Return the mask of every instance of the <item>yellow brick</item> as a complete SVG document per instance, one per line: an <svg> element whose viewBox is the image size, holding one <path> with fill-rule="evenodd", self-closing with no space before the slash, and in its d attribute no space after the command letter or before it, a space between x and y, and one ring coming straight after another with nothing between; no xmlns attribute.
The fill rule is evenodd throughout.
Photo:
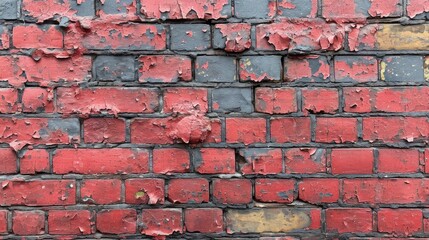
<svg viewBox="0 0 429 240"><path fill-rule="evenodd" d="M244 210L234 209L228 210L226 215L228 231L233 233L237 232L246 233L256 233L271 232L275 233L280 232L288 232L293 230L304 229L310 226L311 220L308 210L304 209L273 208L272 208L265 208L261 209L256 209Z"/></svg>
<svg viewBox="0 0 429 240"><path fill-rule="evenodd" d="M413 25L404 26L399 24L382 24L380 29L376 33L376 48L379 50L429 50L429 24Z"/></svg>

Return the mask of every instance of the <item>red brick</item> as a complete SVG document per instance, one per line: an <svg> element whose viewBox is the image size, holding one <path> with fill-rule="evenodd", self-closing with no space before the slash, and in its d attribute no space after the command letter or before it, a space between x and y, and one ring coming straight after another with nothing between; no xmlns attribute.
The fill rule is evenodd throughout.
<svg viewBox="0 0 429 240"><path fill-rule="evenodd" d="M428 173L429 171L429 164L425 164L429 162L429 149L425 149L424 156L424 160L425 166L424 164L425 168L425 173Z"/></svg>
<svg viewBox="0 0 429 240"><path fill-rule="evenodd" d="M429 98L429 87L409 87L405 88L388 88L374 89L374 108L376 111L389 112L426 112L429 107L429 103L423 99Z"/></svg>
<svg viewBox="0 0 429 240"><path fill-rule="evenodd" d="M149 169L148 168L149 154L147 150L143 149L137 149L115 148L113 149L58 149L53 156L53 169L54 173L59 174L75 173L84 174L116 174L139 173L147 173Z"/></svg>
<svg viewBox="0 0 429 240"><path fill-rule="evenodd" d="M164 104L163 113L184 113L197 112L206 113L208 109L208 104L207 95L208 97L207 89L195 88L167 88L164 92Z"/></svg>
<svg viewBox="0 0 429 240"><path fill-rule="evenodd" d="M42 206L65 205L72 205L76 203L76 185L74 180L37 180L31 181L5 180L0 183L2 187L0 190L0 194L3 198L0 198L0 205L5 206L17 205L32 206Z"/></svg>
<svg viewBox="0 0 429 240"><path fill-rule="evenodd" d="M128 234L136 233L137 222L137 214L135 209L110 209L108 210L102 210L97 213L96 220L96 227L98 231L102 233L113 234Z"/></svg>
<svg viewBox="0 0 429 240"><path fill-rule="evenodd" d="M396 236L402 236L404 237L413 235L417 233L421 233L423 230L422 222L423 214L421 209L380 209L378 212L378 231L382 233L392 233Z"/></svg>
<svg viewBox="0 0 429 240"><path fill-rule="evenodd" d="M13 218L12 229L14 234L19 235L36 235L43 234L45 233L44 228L45 230L45 213L42 211L15 211L13 214Z"/></svg>
<svg viewBox="0 0 429 240"><path fill-rule="evenodd" d="M360 113L371 112L372 108L372 103L373 99L372 96L371 91L369 88L353 87L348 87L343 89L344 103L344 111L347 112Z"/></svg>
<svg viewBox="0 0 429 240"><path fill-rule="evenodd" d="M190 166L190 155L187 149L170 148L165 149L153 149L153 172L156 173L167 174L178 173L182 173L189 172Z"/></svg>
<svg viewBox="0 0 429 240"><path fill-rule="evenodd" d="M372 174L374 166L374 156L373 149L369 148L370 149L356 149L349 148L345 149L333 149L331 155L331 168L333 174Z"/></svg>
<svg viewBox="0 0 429 240"><path fill-rule="evenodd" d="M310 55L310 56L294 58L288 58L284 60L284 69L285 67L284 74L285 80L290 81L308 81L312 82L317 81L324 81L330 78L330 69L329 64L326 57L314 55Z"/></svg>
<svg viewBox="0 0 429 240"><path fill-rule="evenodd" d="M143 224L141 232L143 234L151 236L161 236L170 235L174 233L183 233L183 228L182 211L181 209L177 209L171 208L173 209L142 209L142 224Z"/></svg>
<svg viewBox="0 0 429 240"><path fill-rule="evenodd" d="M230 174L235 173L235 152L233 149L209 148L203 148L198 152L194 152L193 157L194 166L196 172L203 174Z"/></svg>
<svg viewBox="0 0 429 240"><path fill-rule="evenodd" d="M254 143L266 143L266 120L261 118L226 118L226 141L229 143L243 143L246 145Z"/></svg>
<svg viewBox="0 0 429 240"><path fill-rule="evenodd" d="M13 28L13 43L15 48L63 48L63 34L58 26L50 25L18 25Z"/></svg>
<svg viewBox="0 0 429 240"><path fill-rule="evenodd" d="M229 23L225 24L216 24L214 27L214 32L213 43L215 48L224 50L227 52L242 52L250 48L252 44L251 41L251 25L247 23Z"/></svg>
<svg viewBox="0 0 429 240"><path fill-rule="evenodd" d="M339 50L343 48L345 35L345 29L338 24L325 22L323 19L283 19L281 21L269 24L260 24L256 26L256 50L272 50L281 51L285 50L294 51L301 51L305 48L305 51L330 50ZM306 74L309 71L303 71L305 78L310 78L313 76ZM317 75L326 79L328 75L324 74ZM323 66L322 69L330 69ZM302 70L294 71L298 73ZM329 72L321 71L324 72L329 74Z"/></svg>
<svg viewBox="0 0 429 240"><path fill-rule="evenodd" d="M133 24L135 23L120 24L112 22L107 22L103 20L93 21L85 23L84 28L92 29L89 31L85 31L79 23L74 24L70 24L65 35L64 43L66 48L71 49L81 48L83 49L106 50L114 49L125 50L162 50L166 49L166 30L163 25L149 24Z"/></svg>
<svg viewBox="0 0 429 240"><path fill-rule="evenodd" d="M14 113L18 111L18 92L16 89L10 88L1 88L0 91L0 113Z"/></svg>
<svg viewBox="0 0 429 240"><path fill-rule="evenodd" d="M168 186L168 199L173 203L198 203L209 202L209 183L207 179L199 178L194 178L190 179L171 179Z"/></svg>
<svg viewBox="0 0 429 240"><path fill-rule="evenodd" d="M8 212L5 210L0 210L0 233L7 233L8 231Z"/></svg>
<svg viewBox="0 0 429 240"><path fill-rule="evenodd" d="M308 148L292 148L285 151L285 161L286 173L310 174L317 173L326 173L326 150L322 149Z"/></svg>
<svg viewBox="0 0 429 240"><path fill-rule="evenodd" d="M10 148L4 148L0 149L0 174L10 174L17 173L17 157L14 151Z"/></svg>
<svg viewBox="0 0 429 240"><path fill-rule="evenodd" d="M48 228L50 234L58 234L65 235L69 234L78 235L87 235L93 233L92 228L93 223L91 219L92 219L91 212L86 210L51 210L48 214Z"/></svg>
<svg viewBox="0 0 429 240"><path fill-rule="evenodd" d="M36 21L39 23L45 22L43 21L48 20L54 19L59 21L58 17L66 17L75 20L82 19L83 15L87 14L80 14L79 10L95 4L91 1L80 1L82 2L71 0L46 0L42 1L34 0L22 0L22 11L25 15L26 19L28 18L31 21ZM86 11L94 10L93 8L91 9L86 9Z"/></svg>
<svg viewBox="0 0 429 240"><path fill-rule="evenodd" d="M375 0L370 2L370 6L363 5L363 2L356 2L352 0L348 0L340 2L335 1L331 0L325 0L322 5L323 17L329 19L337 19L347 21L357 21L360 19L364 19L368 17L391 17L400 16L402 12L401 6L401 2L398 0Z"/></svg>
<svg viewBox="0 0 429 240"><path fill-rule="evenodd" d="M369 117L367 118L363 118L363 140L373 142L377 141L388 142L397 142L404 141L408 142L421 141L425 141L429 136L429 122L427 118L421 117Z"/></svg>
<svg viewBox="0 0 429 240"><path fill-rule="evenodd" d="M220 126L220 122L216 119L210 119L203 115L194 113L189 115L179 115L178 117L158 118L146 118L134 119L131 123L131 143L157 144L188 143L215 142L220 142L220 135L221 131Z"/></svg>
<svg viewBox="0 0 429 240"><path fill-rule="evenodd" d="M368 233L373 231L373 227L372 210L364 208L334 208L326 210L326 217L327 231L331 232L346 233Z"/></svg>
<svg viewBox="0 0 429 240"><path fill-rule="evenodd" d="M49 152L46 151L48 150L42 149L34 149L30 150L27 150L20 160L20 174L25 174L48 173L50 169L49 158Z"/></svg>
<svg viewBox="0 0 429 240"><path fill-rule="evenodd" d="M335 58L335 80L339 82L358 82L360 83L377 81L378 77L378 63L376 57L366 56L339 56Z"/></svg>
<svg viewBox="0 0 429 240"><path fill-rule="evenodd" d="M12 66L14 69L13 74L9 80L9 83L13 85L20 85L25 81L38 83L42 86L47 86L59 83L83 82L89 79L92 65L90 56L73 56L69 58L62 59L58 59L54 57L42 57L39 61L35 61L33 58L26 56L18 56L13 59Z"/></svg>
<svg viewBox="0 0 429 240"><path fill-rule="evenodd" d="M57 105L59 113L72 114L70 113L89 114L97 114L106 111L111 114L124 113L151 113L157 111L158 105L158 91L154 89L136 88L109 88L88 88L84 89L72 88L59 88L57 92ZM109 99L105 97L109 95Z"/></svg>
<svg viewBox="0 0 429 240"><path fill-rule="evenodd" d="M119 203L121 200L121 180L117 179L86 179L81 182L80 194L82 202L86 203L99 204L105 205L106 204L110 204Z"/></svg>
<svg viewBox="0 0 429 240"><path fill-rule="evenodd" d="M109 118L91 118L89 119L85 119L83 123L84 133L84 141L87 143L118 143L125 142L125 122L123 119Z"/></svg>
<svg viewBox="0 0 429 240"><path fill-rule="evenodd" d="M3 27L0 27L0 49L2 50L9 49L10 45L10 33L9 29L5 26L1 26Z"/></svg>
<svg viewBox="0 0 429 240"><path fill-rule="evenodd" d="M54 94L52 90L53 89L39 88L25 88L23 92L22 99L22 104L23 112L33 113L42 112L50 113L54 112Z"/></svg>
<svg viewBox="0 0 429 240"><path fill-rule="evenodd" d="M223 214L222 209L212 208L189 208L185 210L185 224L187 232L215 233L223 232L224 225L223 218Z"/></svg>
<svg viewBox="0 0 429 240"><path fill-rule="evenodd" d="M407 3L406 9L407 15L408 16L412 18L413 18L420 14L429 12L428 5L429 7L429 1L427 0L408 0Z"/></svg>
<svg viewBox="0 0 429 240"><path fill-rule="evenodd" d="M163 179L147 178L143 179L127 179L125 182L125 202L129 204L163 204L165 195L164 190L165 183Z"/></svg>
<svg viewBox="0 0 429 240"><path fill-rule="evenodd" d="M28 118L24 119L4 118L0 118L0 125L5 127L2 136L0 136L0 142L5 143L9 143L14 149L19 150L27 144L58 144L79 143L79 122L75 119L68 119Z"/></svg>
<svg viewBox="0 0 429 240"><path fill-rule="evenodd" d="M249 149L243 149L239 151L240 155L244 158L245 162L241 165L240 169L243 175L252 174L259 174L263 175L272 174L278 174L282 172L283 168L283 160L282 153L281 149L257 148L253 148Z"/></svg>
<svg viewBox="0 0 429 240"><path fill-rule="evenodd" d="M140 66L139 69L139 82L162 83L168 83L182 81L192 81L192 62L190 58L186 56L150 55L152 56L141 56L139 59Z"/></svg>
<svg viewBox="0 0 429 240"><path fill-rule="evenodd" d="M271 124L271 142L286 143L286 142L299 143L306 143L310 142L311 138L311 122L310 118L274 118L270 120Z"/></svg>
<svg viewBox="0 0 429 240"><path fill-rule="evenodd" d="M215 202L225 204L247 204L252 202L252 183L247 179L214 179L213 182L213 197Z"/></svg>
<svg viewBox="0 0 429 240"><path fill-rule="evenodd" d="M193 2L189 2L185 0L171 1L173 0L165 0L167 1L142 2L140 11L144 16L145 18L158 19L213 19L226 18L231 15L231 8L228 0L221 0L213 2L209 0L205 0ZM224 12L224 9L229 9L228 13Z"/></svg>
<svg viewBox="0 0 429 240"><path fill-rule="evenodd" d="M358 133L357 130L357 119L353 118L318 118L316 125L316 142L320 142L331 143L331 142L338 143L352 142L356 142Z"/></svg>
<svg viewBox="0 0 429 240"><path fill-rule="evenodd" d="M297 107L296 90L293 88L272 88L260 87L256 88L255 95L255 107L256 111L265 113L274 114L285 114L295 112L297 112Z"/></svg>
<svg viewBox="0 0 429 240"><path fill-rule="evenodd" d="M368 203L372 204L376 203L389 204L406 204L426 202L429 194L426 190L429 183L424 179L396 178L389 179L352 179L344 180L343 185L343 193L344 191L343 201L349 204L364 203Z"/></svg>
<svg viewBox="0 0 429 240"><path fill-rule="evenodd" d="M313 204L328 203L336 203L339 199L339 179L327 179L311 178L309 179L305 179L300 182L298 186L298 198L303 201Z"/></svg>
<svg viewBox="0 0 429 240"><path fill-rule="evenodd" d="M255 179L255 199L258 201L263 202L286 203L292 203L295 198L295 180L291 179Z"/></svg>
<svg viewBox="0 0 429 240"><path fill-rule="evenodd" d="M419 170L420 158L420 154L418 149L379 149L378 164L378 172L383 173L417 173Z"/></svg>
<svg viewBox="0 0 429 240"><path fill-rule="evenodd" d="M303 107L303 111L310 113L328 113L333 114L337 111L339 106L339 100L338 93L337 89L328 89L315 88L311 89L302 89Z"/></svg>

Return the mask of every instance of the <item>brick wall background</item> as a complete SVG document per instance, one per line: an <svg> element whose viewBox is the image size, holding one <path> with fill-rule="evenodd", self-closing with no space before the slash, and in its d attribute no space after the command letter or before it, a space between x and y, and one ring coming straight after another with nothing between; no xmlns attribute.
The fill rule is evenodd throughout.
<svg viewBox="0 0 429 240"><path fill-rule="evenodd" d="M309 239L377 239L429 237L429 181L427 175L429 128L429 0L93 0L0 0L0 239L74 238L237 239L284 240Z"/></svg>

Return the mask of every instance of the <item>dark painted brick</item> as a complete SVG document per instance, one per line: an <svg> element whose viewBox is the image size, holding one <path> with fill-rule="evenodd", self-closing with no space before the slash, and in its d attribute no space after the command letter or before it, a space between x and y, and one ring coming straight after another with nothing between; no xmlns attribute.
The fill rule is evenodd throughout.
<svg viewBox="0 0 429 240"><path fill-rule="evenodd" d="M112 80L132 81L135 79L134 62L134 58L126 56L98 56L95 60L93 65L97 80L107 80L105 81Z"/></svg>
<svg viewBox="0 0 429 240"><path fill-rule="evenodd" d="M236 59L232 57L222 56L203 56L197 57L196 64L196 81L201 82L236 82Z"/></svg>
<svg viewBox="0 0 429 240"><path fill-rule="evenodd" d="M19 7L18 5L19 1L15 0L1 0L0 3L0 19L12 20L18 18L19 11Z"/></svg>
<svg viewBox="0 0 429 240"><path fill-rule="evenodd" d="M278 7L277 12L278 16L281 16L291 18L297 18L316 17L318 5L317 4L317 0L278 0Z"/></svg>
<svg viewBox="0 0 429 240"><path fill-rule="evenodd" d="M106 14L125 14L129 12L129 11L128 7L133 4L134 4L135 0L99 0L97 6L98 4L97 9L102 11Z"/></svg>
<svg viewBox="0 0 429 240"><path fill-rule="evenodd" d="M275 15L276 1L274 0L235 0L235 16L239 18L262 18L260 19L266 18L273 17L271 16Z"/></svg>
<svg viewBox="0 0 429 240"><path fill-rule="evenodd" d="M248 88L221 88L212 90L212 94L213 110L216 112L240 112L249 113L253 111L252 96L252 90Z"/></svg>
<svg viewBox="0 0 429 240"><path fill-rule="evenodd" d="M420 56L412 56L388 56L384 57L381 63L381 79L390 82L424 82L424 77L423 58Z"/></svg>
<svg viewBox="0 0 429 240"><path fill-rule="evenodd" d="M210 25L202 24L176 24L170 26L171 32L171 50L188 50L190 51L195 50L205 50L211 47L211 36Z"/></svg>
<svg viewBox="0 0 429 240"><path fill-rule="evenodd" d="M244 57L240 59L240 80L249 80L258 82L265 80L281 80L281 73L282 69L281 56L247 56L249 57Z"/></svg>
<svg viewBox="0 0 429 240"><path fill-rule="evenodd" d="M86 1L81 1L81 3L76 3L79 1L70 1L70 5L71 9L76 10L76 15L79 16L83 17L84 16L94 16L95 14L95 7L94 0L84 0Z"/></svg>

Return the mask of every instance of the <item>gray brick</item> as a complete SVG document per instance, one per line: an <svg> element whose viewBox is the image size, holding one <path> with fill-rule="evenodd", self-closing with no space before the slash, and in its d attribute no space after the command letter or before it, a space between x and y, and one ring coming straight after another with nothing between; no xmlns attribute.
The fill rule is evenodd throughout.
<svg viewBox="0 0 429 240"><path fill-rule="evenodd" d="M270 14L270 8L271 10L271 14L275 14L276 2L275 0L235 0L235 16L238 18L268 18L273 16L269 16Z"/></svg>
<svg viewBox="0 0 429 240"><path fill-rule="evenodd" d="M281 80L282 65L281 60L281 56L248 56L240 59L240 80L248 80L255 81L272 80L276 81Z"/></svg>
<svg viewBox="0 0 429 240"><path fill-rule="evenodd" d="M16 0L0 0L0 19L10 20L17 19L19 16L19 7L18 3L20 3L20 1Z"/></svg>
<svg viewBox="0 0 429 240"><path fill-rule="evenodd" d="M296 18L315 17L317 12L317 1L313 0L278 0L278 10L277 12L279 16L281 16L291 18ZM285 7L285 4L288 4L289 6L293 6L295 7L289 8Z"/></svg>
<svg viewBox="0 0 429 240"><path fill-rule="evenodd" d="M238 112L249 113L253 112L252 95L252 90L248 88L221 88L217 89L212 89L212 100L213 108L212 106L213 111L226 113L231 112Z"/></svg>
<svg viewBox="0 0 429 240"><path fill-rule="evenodd" d="M232 57L220 56L200 56L202 57L197 57L195 74L196 76L196 81L201 82L232 82L236 81L236 59Z"/></svg>
<svg viewBox="0 0 429 240"><path fill-rule="evenodd" d="M128 9L127 9L132 3L133 5L133 0L104 0L104 4L100 2L102 1L101 0L97 0L97 8L107 14L124 14L128 13Z"/></svg>
<svg viewBox="0 0 429 240"><path fill-rule="evenodd" d="M381 65L381 79L390 82L423 82L424 78L423 57L419 56L387 56L382 59Z"/></svg>
<svg viewBox="0 0 429 240"><path fill-rule="evenodd" d="M71 9L78 11L76 13L77 16L94 16L95 14L94 0L86 0L84 1L83 1L79 4L77 4L77 1L70 1Z"/></svg>
<svg viewBox="0 0 429 240"><path fill-rule="evenodd" d="M134 57L122 56L99 56L95 59L94 64L94 71L96 75L96 80L109 81L117 80L128 81L134 81L135 77L134 64Z"/></svg>
<svg viewBox="0 0 429 240"><path fill-rule="evenodd" d="M190 51L197 50L206 50L211 47L211 35L210 26L205 24L175 24L170 26L171 32L171 50L186 50Z"/></svg>

